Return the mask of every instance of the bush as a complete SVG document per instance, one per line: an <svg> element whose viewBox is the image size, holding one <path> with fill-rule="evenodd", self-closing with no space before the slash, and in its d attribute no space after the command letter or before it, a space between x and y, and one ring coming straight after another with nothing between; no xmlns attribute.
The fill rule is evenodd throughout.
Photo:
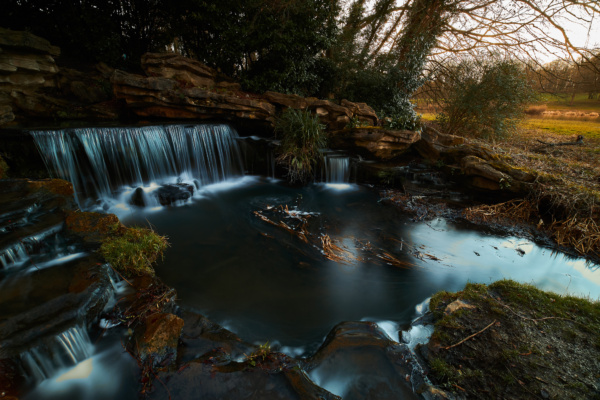
<svg viewBox="0 0 600 400"><path fill-rule="evenodd" d="M394 114L388 117L384 118L384 126L386 129L397 130L405 130L420 131L422 127L422 123L421 116L414 113L400 113Z"/></svg>
<svg viewBox="0 0 600 400"><path fill-rule="evenodd" d="M526 75L520 65L512 61L497 61L482 63L471 61L464 61L454 67L445 88L445 101L442 108L442 112L437 116L437 120L445 131L451 134L487 137L499 137L506 136L514 131L518 122L523 116L524 107L534 100L535 93L527 81Z"/></svg>
<svg viewBox="0 0 600 400"><path fill-rule="evenodd" d="M305 183L314 177L314 170L317 163L321 158L321 154L318 150L326 145L326 139L323 125L319 121L318 117L312 115L309 111L286 109L277 120L275 124L275 131L277 135L281 140L280 154L277 158L277 162L285 166L288 171L288 180L291 182L299 181Z"/></svg>
<svg viewBox="0 0 600 400"><path fill-rule="evenodd" d="M164 251L168 245L167 239L163 236L158 235L153 231L149 229L136 227L138 228L127 228L122 235L108 237L103 240L100 251L106 260L121 273L126 276L141 275L146 274L153 275L154 271L152 265L157 261L158 257L162 257Z"/></svg>

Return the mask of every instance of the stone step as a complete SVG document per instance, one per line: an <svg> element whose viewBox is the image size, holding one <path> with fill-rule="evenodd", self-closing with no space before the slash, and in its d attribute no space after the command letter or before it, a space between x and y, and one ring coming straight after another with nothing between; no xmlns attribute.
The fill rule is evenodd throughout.
<svg viewBox="0 0 600 400"><path fill-rule="evenodd" d="M67 327L82 322L86 323L96 318L115 291L109 275L109 267L94 256L87 256L49 268L19 272L6 277L0 281L0 353L0 359L13 357L34 346L40 341L59 332Z"/></svg>

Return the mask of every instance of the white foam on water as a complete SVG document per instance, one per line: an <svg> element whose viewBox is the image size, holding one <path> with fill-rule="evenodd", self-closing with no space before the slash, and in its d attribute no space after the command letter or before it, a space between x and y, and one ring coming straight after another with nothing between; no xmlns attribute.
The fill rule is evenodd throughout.
<svg viewBox="0 0 600 400"><path fill-rule="evenodd" d="M407 331L402 331L402 341L406 343L411 350L414 350L418 344L424 344L428 343L431 336L434 330L434 325L424 325L418 324L413 326Z"/></svg>

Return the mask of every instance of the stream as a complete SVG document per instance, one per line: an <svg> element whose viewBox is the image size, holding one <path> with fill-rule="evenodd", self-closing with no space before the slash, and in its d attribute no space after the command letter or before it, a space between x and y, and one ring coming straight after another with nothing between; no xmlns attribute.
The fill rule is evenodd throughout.
<svg viewBox="0 0 600 400"><path fill-rule="evenodd" d="M427 309L427 299L439 290L458 291L468 282L488 283L505 277L563 294L600 298L600 272L597 265L543 247L526 239L503 235L486 228L439 218L418 222L398 208L383 201L380 194L374 187L350 183L350 158L337 155L326 160L325 181L294 188L272 177L246 174L237 134L225 125L171 126L136 128L109 128L33 132L38 147L53 175L72 181L81 208L116 214L127 226L149 226L171 242L163 260L156 267L157 276L178 292L178 305L203 315L238 335L245 342L264 344L299 360L312 357L335 326L344 321L372 321L395 342L425 342L431 329L409 325ZM135 399L135 363L122 348L123 328L112 328L103 333L100 325L90 335L69 330L61 335L74 339L62 347L86 350L71 364L33 378L27 399ZM349 399L414 398L407 385L400 384L390 363L381 354L355 348L343 351L307 372L312 381L329 391ZM6 250L1 262L12 269L31 260L18 257L20 245ZM64 245L55 254L80 254ZM273 171L273 157L269 154L264 170ZM22 358L31 357L34 352L25 352ZM32 369L45 363L38 359Z"/></svg>

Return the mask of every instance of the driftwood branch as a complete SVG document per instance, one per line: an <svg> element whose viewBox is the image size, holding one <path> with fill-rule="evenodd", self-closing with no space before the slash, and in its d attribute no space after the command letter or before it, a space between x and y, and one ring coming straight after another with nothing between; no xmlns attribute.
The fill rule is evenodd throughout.
<svg viewBox="0 0 600 400"><path fill-rule="evenodd" d="M480 334L487 330L489 328L497 322L498 321L494 320L488 325L484 328L478 332L469 336L457 343L450 346L445 347L444 349L447 350L451 348L455 347Z"/></svg>
<svg viewBox="0 0 600 400"><path fill-rule="evenodd" d="M584 142L584 136L582 135L578 135L575 141L566 142L554 143L545 142L538 139L537 141L545 145L546 146L557 146L578 145L582 145Z"/></svg>

